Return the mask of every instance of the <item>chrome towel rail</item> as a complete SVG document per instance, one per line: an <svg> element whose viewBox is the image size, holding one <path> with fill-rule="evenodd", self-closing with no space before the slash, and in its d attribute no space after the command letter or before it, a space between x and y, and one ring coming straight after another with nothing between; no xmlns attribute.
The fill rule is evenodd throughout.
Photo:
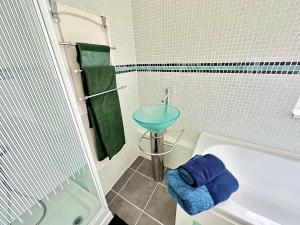
<svg viewBox="0 0 300 225"><path fill-rule="evenodd" d="M68 42L59 42L59 45L67 46L72 47L72 46L76 46L76 43ZM116 47L114 46L110 46L111 51L112 50L116 50Z"/></svg>
<svg viewBox="0 0 300 225"><path fill-rule="evenodd" d="M114 89L109 90L95 94L94 95L86 96L82 98L79 99L81 100L85 100L98 96L111 92L123 89L127 87L126 85L122 86L121 86Z"/></svg>
<svg viewBox="0 0 300 225"><path fill-rule="evenodd" d="M59 45L70 47L76 46L76 43L68 42L59 42ZM73 71L76 73L80 73L83 71L79 69L80 70L74 69ZM110 46L111 51L112 50L116 50L116 47L114 46Z"/></svg>
<svg viewBox="0 0 300 225"><path fill-rule="evenodd" d="M83 71L79 69L79 70L76 69L72 70L76 73L81 73Z"/></svg>

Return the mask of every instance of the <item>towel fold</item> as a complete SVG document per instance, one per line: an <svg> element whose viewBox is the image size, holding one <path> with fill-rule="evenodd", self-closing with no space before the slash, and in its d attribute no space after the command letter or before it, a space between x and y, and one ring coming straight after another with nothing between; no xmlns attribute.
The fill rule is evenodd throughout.
<svg viewBox="0 0 300 225"><path fill-rule="evenodd" d="M125 143L125 139L124 130L120 106L119 99L117 90L91 98L86 101L90 125L94 132L96 148L98 160L102 160L107 156L111 159L122 148ZM109 52L110 50L108 46L104 46L84 43L77 43L78 61L82 70L82 79L84 94L87 95L92 95L116 88L116 78L114 66L110 66Z"/></svg>
<svg viewBox="0 0 300 225"><path fill-rule="evenodd" d="M77 56L77 61L79 62L81 69L85 68L99 66L109 66L110 64L110 47L105 45L99 45L86 43L82 43L78 42L77 44L76 42Z"/></svg>
<svg viewBox="0 0 300 225"><path fill-rule="evenodd" d="M228 199L231 195L233 193L238 190L239 186L239 184L236 178L227 170L226 171L205 185L207 188L213 200L215 205Z"/></svg>
<svg viewBox="0 0 300 225"><path fill-rule="evenodd" d="M201 186L197 188L192 187L184 182L181 178L177 170L169 170L166 174L166 178L168 186L168 190L170 194L187 213L191 215L194 215L198 213L209 209L213 207L214 203L212 198L210 194L205 185Z"/></svg>
<svg viewBox="0 0 300 225"><path fill-rule="evenodd" d="M227 170L223 173L215 178L207 184L197 187L193 187L189 185L183 180L179 174L178 170L171 170L166 173L166 177L168 189L169 193L188 214L193 215L209 209L213 207L219 203L226 200L237 190L239 186L238 182L232 174Z"/></svg>
<svg viewBox="0 0 300 225"><path fill-rule="evenodd" d="M220 159L215 156L211 154L207 154L203 156L197 155L195 156L190 160L186 163L182 165L178 168L179 173L182 179L188 184L194 186L192 187L197 187L207 183L214 179L216 177L225 172L226 168L224 164Z"/></svg>

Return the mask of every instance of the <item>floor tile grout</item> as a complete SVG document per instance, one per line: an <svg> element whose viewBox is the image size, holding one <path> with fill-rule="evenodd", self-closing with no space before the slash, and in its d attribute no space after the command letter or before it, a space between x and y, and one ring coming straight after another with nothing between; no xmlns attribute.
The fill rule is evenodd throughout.
<svg viewBox="0 0 300 225"><path fill-rule="evenodd" d="M109 207L110 203L112 203L112 202L115 198L117 196L114 196L109 203L108 201L107 204ZM110 191L114 192L115 193L112 189Z"/></svg>
<svg viewBox="0 0 300 225"><path fill-rule="evenodd" d="M137 173L153 181L154 180L150 177L149 177L146 175L138 171L134 171Z"/></svg>
<svg viewBox="0 0 300 225"><path fill-rule="evenodd" d="M132 168L130 168L130 169L143 176L152 180L153 182L154 180L154 179L150 177L149 177L146 175ZM156 182L158 183L167 188L168 187L164 184L160 182ZM137 169L139 168L146 158L145 158Z"/></svg>
<svg viewBox="0 0 300 225"><path fill-rule="evenodd" d="M152 216L146 212L144 212L146 211L142 212L148 216L161 225L165 225L162 223L157 219Z"/></svg>
<svg viewBox="0 0 300 225"><path fill-rule="evenodd" d="M154 180L154 179L149 177L146 175L138 171L135 172L143 176L152 180L153 182ZM156 183L161 185L167 188L167 186L160 182L156 182L155 180Z"/></svg>
<svg viewBox="0 0 300 225"><path fill-rule="evenodd" d="M113 203L113 202L117 196L117 193L111 189L111 191L112 191L116 194L113 199L112 199L108 205L108 206Z"/></svg>
<svg viewBox="0 0 300 225"><path fill-rule="evenodd" d="M137 206L131 202L123 196L115 192L116 194L116 196L118 196L122 198L122 199L126 201L130 204L136 208L140 211L142 211L142 209L141 209Z"/></svg>
<svg viewBox="0 0 300 225"><path fill-rule="evenodd" d="M139 165L138 164L137 170L139 168L146 158L145 158L141 156L140 155L141 159L142 157L143 159ZM136 170L130 167L131 165L128 167L132 169L134 170Z"/></svg>
<svg viewBox="0 0 300 225"><path fill-rule="evenodd" d="M143 210L143 213L147 215L154 220L160 224L163 225L160 221L146 212L145 211L146 208L154 193L157 188L157 186L160 184L157 183L155 187L148 200Z"/></svg>
<svg viewBox="0 0 300 225"><path fill-rule="evenodd" d="M118 195L126 185L134 175L136 171L134 170L133 174L129 177L129 178L124 184L120 190L118 191ZM138 169L141 165L143 163L144 159L143 160L137 168ZM133 169L129 167L129 169L133 170Z"/></svg>
<svg viewBox="0 0 300 225"><path fill-rule="evenodd" d="M133 172L133 173L124 184L118 192L117 192L112 189L111 190L114 194L115 192L115 196L108 204L108 205L112 204L116 197L118 196L136 208L140 211L141 211L140 215L137 220L135 224L137 224L141 217L143 213L145 214L155 221L161 225L164 225L160 221L152 216L146 212L145 211L146 208L154 193L157 188L158 185L160 185L163 187L167 188L167 186L160 182L156 182L156 185L153 190L149 198L146 203L145 207L142 209L141 209L137 206L131 202L123 196L120 193L131 179L135 174L138 174L143 176L151 180L152 181L154 181L154 179L149 177L146 175L138 171L137 171L141 166L146 159L147 161L147 159L141 156L143 159L139 165L136 169L134 169L130 167L127 169L131 169Z"/></svg>
<svg viewBox="0 0 300 225"><path fill-rule="evenodd" d="M140 208L131 202L123 196L112 190L116 195L117 196L118 196L130 204L136 208L140 211L142 211L141 214L143 213L145 214L160 224L163 225L161 222L146 212L144 211Z"/></svg>
<svg viewBox="0 0 300 225"><path fill-rule="evenodd" d="M134 170L133 174L131 175L121 188L118 192L113 191L118 194L119 194L125 186L130 180L134 175L136 171ZM145 159L143 159L139 166L138 165L137 170L142 164ZM110 204L114 201L117 195L111 200ZM129 167L129 169L133 170L133 169Z"/></svg>
<svg viewBox="0 0 300 225"><path fill-rule="evenodd" d="M140 218L144 212L144 211L146 208L148 204L151 199L152 196L156 189L158 185L156 182L156 185L153 190L149 197L149 198L146 203L142 211L142 212L139 217L136 223L137 224Z"/></svg>
<svg viewBox="0 0 300 225"><path fill-rule="evenodd" d="M137 155L137 156L132 162L128 168L125 169L125 170L117 180L109 189L105 194L105 197L107 195L110 190L111 190L114 185L122 176L126 171L129 167L130 168L130 167L132 164L133 163L137 160L136 159L141 155Z"/></svg>
<svg viewBox="0 0 300 225"><path fill-rule="evenodd" d="M124 187L134 175L135 173L134 171L133 173L124 184L118 192L117 192L112 189L111 190L116 193L116 195L112 200L110 204L114 201L117 196L121 191Z"/></svg>

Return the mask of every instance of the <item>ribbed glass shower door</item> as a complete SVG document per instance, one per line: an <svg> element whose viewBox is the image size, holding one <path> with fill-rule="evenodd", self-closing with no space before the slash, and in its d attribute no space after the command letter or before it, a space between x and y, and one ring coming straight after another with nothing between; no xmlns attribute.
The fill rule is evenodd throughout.
<svg viewBox="0 0 300 225"><path fill-rule="evenodd" d="M2 0L0 6L0 143L0 225L12 224L41 225L60 225L73 224L84 225L88 224L103 205L101 198L101 193L94 183L98 180L92 171L80 132L57 65L47 38L35 0L24 0L20 1Z"/></svg>

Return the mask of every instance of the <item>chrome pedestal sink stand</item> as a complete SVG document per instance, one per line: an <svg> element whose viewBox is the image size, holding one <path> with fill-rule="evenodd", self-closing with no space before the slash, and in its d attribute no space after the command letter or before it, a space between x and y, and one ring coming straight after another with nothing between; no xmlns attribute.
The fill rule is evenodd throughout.
<svg viewBox="0 0 300 225"><path fill-rule="evenodd" d="M164 168L165 170L164 161L164 155L171 153L176 147L184 132L184 129L182 129L179 135L174 143L165 142L163 138L163 134L166 132L152 133L153 132L147 131L145 132L140 139L138 144L139 148L143 153L151 156L152 166L153 179L158 182L162 181L164 177ZM150 140L151 152L148 152L144 150L141 146L141 141L144 139ZM164 146L172 147L169 151L164 151ZM150 132L150 138L146 135Z"/></svg>
<svg viewBox="0 0 300 225"><path fill-rule="evenodd" d="M166 130L155 132L147 130L142 136L140 139L138 144L139 148L143 153L151 156L152 164L153 179L158 182L163 180L164 176L165 167L164 164L164 156L167 154L171 153L176 147L184 132L183 128L179 135L174 143L171 143L164 141L164 134ZM166 111L166 112L162 111L159 112L163 114L165 113L167 116L167 111L169 106L169 88L167 88L165 92L165 95L162 101L163 102L165 103ZM147 152L141 147L141 143L143 139L145 139L150 140L151 152ZM138 121L134 118L138 124L145 128L148 126L142 124L147 122L143 121ZM171 148L167 151L164 150L165 145ZM175 122L175 121L178 117L174 118L174 122L170 123L170 125ZM150 133L149 137L148 137L147 133Z"/></svg>

